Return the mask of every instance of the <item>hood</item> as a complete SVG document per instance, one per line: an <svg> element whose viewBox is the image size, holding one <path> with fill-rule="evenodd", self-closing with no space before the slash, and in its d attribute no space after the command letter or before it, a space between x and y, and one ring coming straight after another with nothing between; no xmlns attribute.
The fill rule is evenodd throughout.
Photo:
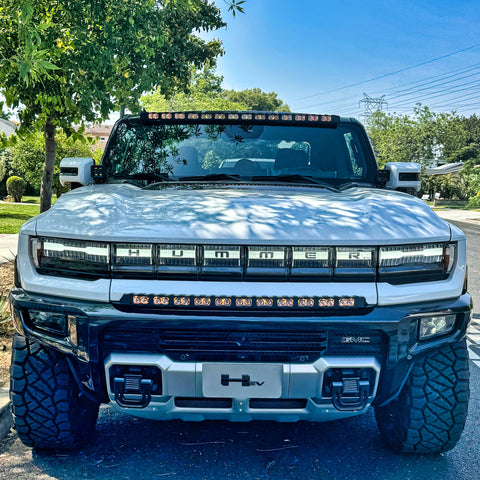
<svg viewBox="0 0 480 480"><path fill-rule="evenodd" d="M167 185L159 190L146 190L127 184L107 184L80 188L63 195L50 210L36 219L36 231L38 235L109 241L179 243L218 243L236 244L371 245L444 241L450 238L450 226L435 214L423 201L403 193L369 188L354 188L338 193L316 187L261 185L216 185L207 184L191 186Z"/></svg>

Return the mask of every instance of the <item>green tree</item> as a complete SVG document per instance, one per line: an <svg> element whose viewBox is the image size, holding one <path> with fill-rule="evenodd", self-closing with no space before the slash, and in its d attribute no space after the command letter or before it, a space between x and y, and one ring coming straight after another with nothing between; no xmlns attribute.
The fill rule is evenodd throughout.
<svg viewBox="0 0 480 480"><path fill-rule="evenodd" d="M227 90L222 93L223 98L229 101L241 104L246 106L246 110L263 111L290 111L289 106L286 104L279 98L277 93L273 92L266 93L259 88L255 88L251 89L247 89L239 91L231 90Z"/></svg>
<svg viewBox="0 0 480 480"><path fill-rule="evenodd" d="M461 118L455 113L434 113L429 108L417 105L414 116L390 114L378 111L371 116L367 124L367 128L380 165L383 166L387 161L400 162L418 162L425 166L435 164L437 160L445 160L466 145L467 136Z"/></svg>
<svg viewBox="0 0 480 480"><path fill-rule="evenodd" d="M67 135L73 134L72 125L103 121L119 104L136 112L140 95L157 85L164 94L189 83L191 64L199 68L208 61L213 61L222 51L219 41L204 41L194 32L215 29L225 26L219 9L207 0L105 0L101 2L74 0L55 2L48 0L3 0L0 12L0 89L9 108L20 108L21 129L18 134L23 135L30 129L43 132L46 152L41 191L41 211L47 210L51 204L51 188L54 170L57 128L61 126ZM231 9L240 11L242 7L232 4Z"/></svg>
<svg viewBox="0 0 480 480"><path fill-rule="evenodd" d="M475 144L480 144L480 117L474 114L469 117L464 117L461 119L462 123L467 135L467 139L466 144L477 143Z"/></svg>
<svg viewBox="0 0 480 480"><path fill-rule="evenodd" d="M153 92L140 97L144 108L148 111L154 111L158 112L165 111L215 110L219 111L232 110L247 110L246 105L228 100L222 97L222 87L223 77L215 74L214 69L211 65L206 65L203 69L199 71L192 67L190 72L191 80L185 91L178 89L168 98L162 93L162 89L158 87Z"/></svg>
<svg viewBox="0 0 480 480"><path fill-rule="evenodd" d="M281 100L275 92L266 93L257 88L249 90L236 91L232 90L222 90L223 77L215 74L214 67L207 65L201 70L191 69L191 82L186 90L178 90L168 98L159 87L153 92L142 96L141 100L144 108L148 111L154 111L158 112L165 111L214 110L220 111L231 110L250 110L273 111L280 110L289 111L289 107Z"/></svg>
<svg viewBox="0 0 480 480"><path fill-rule="evenodd" d="M45 143L42 133L36 133L18 140L15 144L8 149L12 156L11 167L17 174L21 175L36 192L40 191L42 178L43 162L45 155ZM92 153L91 149L92 143L83 141L72 136L68 137L60 128L56 134L56 146L54 167L52 189L58 196L68 190L59 183L59 165L62 158L69 157L99 157L101 153L100 149Z"/></svg>

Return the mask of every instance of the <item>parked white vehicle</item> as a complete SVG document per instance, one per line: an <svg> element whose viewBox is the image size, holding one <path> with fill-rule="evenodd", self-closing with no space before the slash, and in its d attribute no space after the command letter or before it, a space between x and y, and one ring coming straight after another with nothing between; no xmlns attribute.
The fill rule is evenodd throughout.
<svg viewBox="0 0 480 480"><path fill-rule="evenodd" d="M437 452L453 448L463 429L468 405L468 360L464 336L470 318L471 300L466 290L466 250L464 233L436 216L424 202L404 192L418 192L420 168L417 164L390 164L380 171L364 129L356 120L331 116L267 112L186 112L182 113L146 113L122 118L114 128L100 166L89 159L65 159L61 165L61 181L77 188L62 196L49 211L27 222L20 231L15 286L10 296L17 335L14 340L11 394L17 432L25 444L43 448L73 448L93 432L100 403L110 402L125 412L153 419L323 421L358 415L373 407L384 440L396 451Z"/></svg>

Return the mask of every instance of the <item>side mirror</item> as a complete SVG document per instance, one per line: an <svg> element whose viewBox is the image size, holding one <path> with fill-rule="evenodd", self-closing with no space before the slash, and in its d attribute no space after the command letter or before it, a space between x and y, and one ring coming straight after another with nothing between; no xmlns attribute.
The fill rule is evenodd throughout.
<svg viewBox="0 0 480 480"><path fill-rule="evenodd" d="M420 191L421 185L420 177L421 171L421 166L419 163L403 162L389 162L385 164L385 169L390 171L390 177L386 184L387 189L397 190L416 195Z"/></svg>
<svg viewBox="0 0 480 480"><path fill-rule="evenodd" d="M94 164L94 160L92 158L82 157L68 157L61 160L60 167L60 182L63 186L69 184L73 186L75 184L84 186L89 184L93 181L91 173L91 169Z"/></svg>

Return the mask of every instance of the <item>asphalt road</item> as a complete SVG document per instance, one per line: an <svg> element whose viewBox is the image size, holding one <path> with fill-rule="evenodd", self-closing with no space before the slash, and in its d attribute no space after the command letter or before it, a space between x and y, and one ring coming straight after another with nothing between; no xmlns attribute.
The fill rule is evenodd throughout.
<svg viewBox="0 0 480 480"><path fill-rule="evenodd" d="M87 478L111 480L116 479L196 479L329 479L468 480L480 478L480 362L471 360L471 397L469 413L464 434L456 448L446 454L426 456L398 455L387 450L379 436L372 411L358 418L321 424L306 423L282 424L271 422L239 423L219 422L186 423L178 421L162 423L135 418L117 412L111 407L102 407L95 436L89 446L75 453L47 454L34 451L22 445L14 433L0 444L0 479L66 480ZM480 225L458 224L468 235L470 287L475 302L474 317L480 323ZM475 342L480 343L480 327L470 335L472 358L480 349Z"/></svg>

